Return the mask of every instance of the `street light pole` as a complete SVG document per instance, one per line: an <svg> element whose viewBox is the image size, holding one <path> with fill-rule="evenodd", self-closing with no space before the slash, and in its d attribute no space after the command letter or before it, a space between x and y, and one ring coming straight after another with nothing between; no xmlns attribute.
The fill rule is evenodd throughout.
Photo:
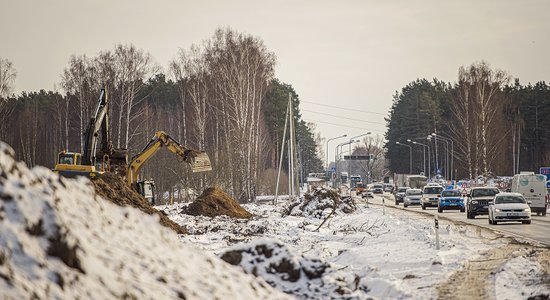
<svg viewBox="0 0 550 300"><path fill-rule="evenodd" d="M336 173L337 177L340 169L339 166L340 157L338 149L339 146L341 150L343 146L353 143L358 142L360 141L358 140L350 140L350 141L342 143L336 146L335 151L336 157L335 155ZM341 178L337 178L337 182L341 182ZM349 174L348 175L349 177Z"/></svg>
<svg viewBox="0 0 550 300"><path fill-rule="evenodd" d="M450 137L443 136L440 134L432 133L432 135L437 137L446 141L450 141L451 145L451 168L450 166L451 172L451 180L457 179L456 178L456 173L454 170L454 143L453 139L449 138Z"/></svg>
<svg viewBox="0 0 550 300"><path fill-rule="evenodd" d="M433 153L434 151L434 160L435 172L433 173L436 173L435 175L437 176L437 170L438 172L439 170L439 163L437 155L437 145L435 137L433 140L434 142L434 148ZM428 140L431 145L432 140L432 136L430 135L428 135L426 139Z"/></svg>
<svg viewBox="0 0 550 300"><path fill-rule="evenodd" d="M410 152L410 170L409 174L412 174L412 146L398 142L397 140L395 144L405 146L409 148Z"/></svg>
<svg viewBox="0 0 550 300"><path fill-rule="evenodd" d="M428 174L426 172L426 151L425 151L427 146L425 144L419 143L415 141L411 141L409 138L408 142L412 142L413 144L422 146L423 148L423 166L424 174Z"/></svg>
<svg viewBox="0 0 550 300"><path fill-rule="evenodd" d="M338 148L348 144L352 142L343 142L345 143L338 144L335 149L335 164L336 172L335 170L336 181L337 185L334 187L338 187L338 183L340 183L341 179L341 178L339 175L340 170L339 163L340 159L339 158L339 153Z"/></svg>
<svg viewBox="0 0 550 300"><path fill-rule="evenodd" d="M449 162L449 140L451 143L451 159L453 159L454 154L453 149L454 151L453 143L452 139L441 136L440 134L432 133L431 136L433 136L436 140L439 139L445 142L446 144L446 152L447 150L446 157L447 158L446 161L447 165L446 168L449 169L449 164L450 166L450 172L446 171L449 173L449 177L452 181L453 175L453 166L452 162Z"/></svg>
<svg viewBox="0 0 550 300"><path fill-rule="evenodd" d="M326 145L326 170L328 170L329 166L329 152L328 154L329 149L328 146L330 141L341 138L346 137L347 137L347 134L345 134L340 136L331 138L327 140Z"/></svg>
<svg viewBox="0 0 550 300"><path fill-rule="evenodd" d="M352 137L350 140L350 142L356 139L357 138L372 134L370 133L372 132L367 132L367 133ZM351 161L348 161L348 175L351 179ZM349 145L349 149L350 155L352 154L351 151L351 142ZM358 139L357 141L359 141Z"/></svg>

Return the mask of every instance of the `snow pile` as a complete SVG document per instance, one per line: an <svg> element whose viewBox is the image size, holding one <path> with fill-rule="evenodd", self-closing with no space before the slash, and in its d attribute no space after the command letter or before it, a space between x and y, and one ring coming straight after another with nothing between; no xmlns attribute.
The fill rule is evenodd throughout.
<svg viewBox="0 0 550 300"><path fill-rule="evenodd" d="M334 211L336 213L344 213L348 214L356 211L356 205L354 201L351 197L348 197L341 199L337 191L332 189L322 188L318 188L310 193L306 193L303 198L290 203L287 209L288 214L294 216L300 216L318 218L324 218Z"/></svg>
<svg viewBox="0 0 550 300"><path fill-rule="evenodd" d="M46 168L39 167L29 170L23 163L14 161L13 149L0 142L0 291L2 298L15 299L73 299L77 298L98 299L165 299L169 298L194 299L282 299L289 297L277 291L261 280L245 274L212 255L182 244L175 233L159 224L157 216L151 216L131 207L120 207L94 195L93 187L87 179L72 180L59 177Z"/></svg>
<svg viewBox="0 0 550 300"><path fill-rule="evenodd" d="M528 257L521 256L516 258L512 259L502 266L500 271L495 276L495 295L497 299L550 299L550 291L547 286L544 286L544 278L549 275L544 273L540 264Z"/></svg>
<svg viewBox="0 0 550 300"><path fill-rule="evenodd" d="M331 264L320 260L292 254L286 246L274 240L260 239L250 243L232 247L221 255L222 259L231 264L241 266L246 273L261 277L274 287L287 293L292 294L302 299L362 299L367 298L368 289L361 277L355 274L345 276L334 269Z"/></svg>

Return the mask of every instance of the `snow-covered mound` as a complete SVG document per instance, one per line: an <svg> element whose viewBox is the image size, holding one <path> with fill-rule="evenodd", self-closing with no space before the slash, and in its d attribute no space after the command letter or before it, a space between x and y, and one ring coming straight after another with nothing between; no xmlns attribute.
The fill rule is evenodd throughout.
<svg viewBox="0 0 550 300"><path fill-rule="evenodd" d="M46 168L40 167L29 170L23 163L14 161L13 149L0 141L0 299L73 299L77 298L96 299L118 299L122 298L145 299L283 299L290 297L273 289L262 280L246 274L216 257L179 242L176 233L158 224L158 217L145 214L134 208L117 206L96 196L88 179L71 180L59 177Z"/></svg>
<svg viewBox="0 0 550 300"><path fill-rule="evenodd" d="M306 193L303 198L290 203L287 209L288 214L295 216L301 216L319 218L324 218L334 210L335 213L352 213L357 209L353 199L351 197L341 198L336 190L323 188L318 188L310 193Z"/></svg>
<svg viewBox="0 0 550 300"><path fill-rule="evenodd" d="M301 299L365 299L368 288L358 274L344 275L333 268L331 264L318 259L313 259L292 254L287 247L278 241L266 239L259 239L246 244L236 245L220 255L222 259L232 264L241 266L245 272L263 278L274 287L287 293L292 294Z"/></svg>

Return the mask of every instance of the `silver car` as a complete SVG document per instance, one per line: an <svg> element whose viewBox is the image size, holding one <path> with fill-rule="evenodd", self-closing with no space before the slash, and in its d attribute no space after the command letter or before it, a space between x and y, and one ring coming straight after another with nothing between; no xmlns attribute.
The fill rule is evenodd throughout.
<svg viewBox="0 0 550 300"><path fill-rule="evenodd" d="M495 196L493 202L489 207L489 224L498 224L498 222L503 222L518 221L524 224L531 224L531 210L527 202L521 194L517 193L500 193Z"/></svg>
<svg viewBox="0 0 550 300"><path fill-rule="evenodd" d="M405 191L404 203L404 207L408 207L410 205L421 205L422 191L421 189L409 189Z"/></svg>

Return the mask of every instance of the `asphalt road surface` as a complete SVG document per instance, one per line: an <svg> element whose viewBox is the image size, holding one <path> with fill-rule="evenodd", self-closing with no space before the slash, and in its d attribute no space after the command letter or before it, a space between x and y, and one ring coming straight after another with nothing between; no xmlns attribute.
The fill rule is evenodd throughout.
<svg viewBox="0 0 550 300"><path fill-rule="evenodd" d="M422 210L421 206L411 206L404 208L402 203L396 206L393 195L385 192L383 195L375 195L374 199L369 197L369 202L378 205L385 205L390 208L400 209L420 213L432 215L439 215L439 219L448 219L454 221L458 221L486 228L509 235L516 236L529 240L533 240L544 244L550 247L550 212L545 216L532 215L532 224L523 224L519 222L500 223L497 225L492 225L488 224L488 215L477 216L473 219L467 219L466 213L462 213L458 210L449 210L442 213L437 213L437 207L427 207L426 210ZM385 198L384 204L383 197Z"/></svg>

